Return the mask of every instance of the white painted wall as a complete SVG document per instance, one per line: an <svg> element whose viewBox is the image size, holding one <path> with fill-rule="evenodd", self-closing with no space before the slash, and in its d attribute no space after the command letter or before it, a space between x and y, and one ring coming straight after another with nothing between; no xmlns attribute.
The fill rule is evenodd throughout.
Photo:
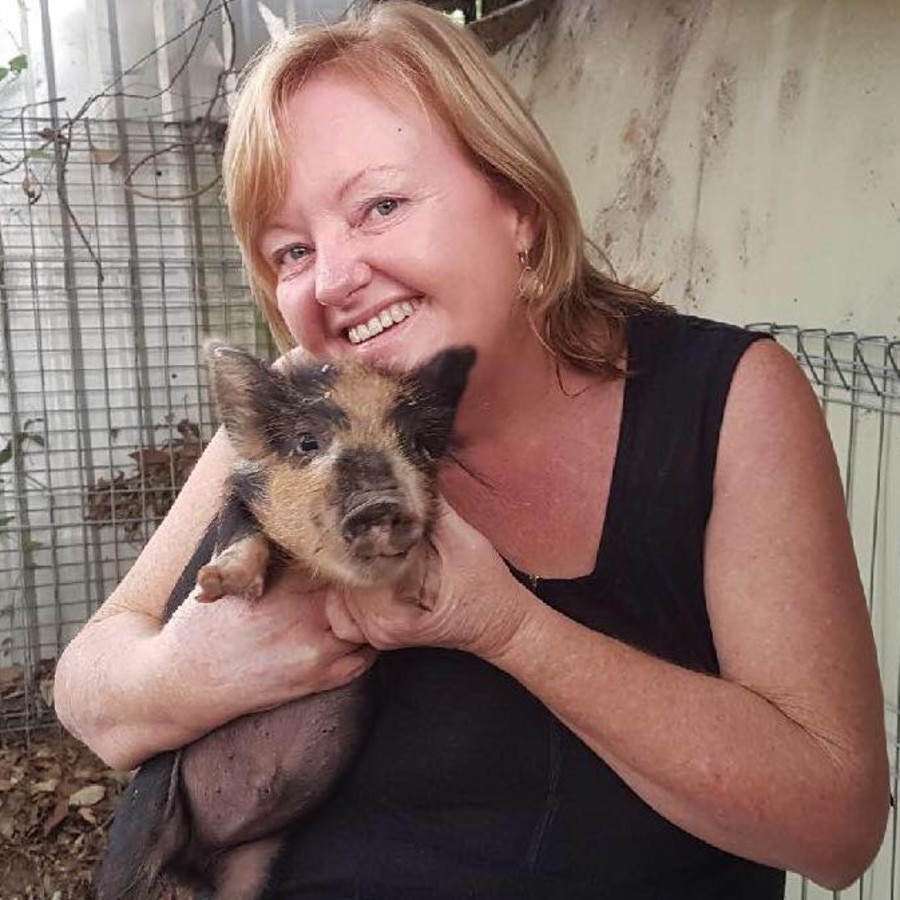
<svg viewBox="0 0 900 900"><path fill-rule="evenodd" d="M40 0L0 0L0 66L17 53L27 54L30 68L19 78L0 81L0 111L10 112L25 104L50 100L47 46L44 37L45 25L49 27L53 66L60 116L75 114L87 98L95 95L114 82L118 71L129 70L142 59L148 57L123 83L128 96L122 98L126 116L190 119L206 110L204 100L213 94L218 74L229 55L230 31L219 0L99 0L47 0L49 16L46 24L42 17ZM258 46L280 29L300 21L337 18L351 0L232 0L229 6L236 33L236 62L238 69ZM116 116L115 102L103 101L91 110L92 116ZM121 68L115 68L111 23L115 19ZM195 39L198 44L185 74L177 75ZM158 97L160 87L171 85L172 90ZM42 105L38 114L49 111Z"/></svg>

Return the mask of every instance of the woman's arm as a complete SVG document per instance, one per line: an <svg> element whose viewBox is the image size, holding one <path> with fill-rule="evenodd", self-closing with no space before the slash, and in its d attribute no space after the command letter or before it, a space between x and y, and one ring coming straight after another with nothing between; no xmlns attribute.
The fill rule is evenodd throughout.
<svg viewBox="0 0 900 900"><path fill-rule="evenodd" d="M336 638L327 628L322 593L299 596L305 586L300 576L284 573L255 604L239 598L225 598L211 605L186 601L163 630L162 620L165 603L206 528L219 509L225 478L234 458L226 438L220 432L210 444L167 515L117 589L65 649L56 667L55 704L59 720L111 766L127 770L157 752L183 745L223 723L251 711L273 707L301 695L345 683L364 669L373 657L372 651Z"/></svg>
<svg viewBox="0 0 900 900"><path fill-rule="evenodd" d="M880 845L887 815L888 787L882 698L871 631L851 545L835 461L817 402L798 367L783 350L767 342L751 346L738 368L727 405L716 472L714 507L706 537L706 577L708 608L721 667L721 678L692 672L646 654L571 621L544 604L511 579L481 536L450 515L439 538L442 583L435 612L427 613L383 601L373 613L351 598L330 599L329 612L336 632L351 640L363 634L379 647L418 642L460 647L477 653L516 677L661 814L704 840L743 857L804 873L834 889L852 882L869 863Z"/></svg>

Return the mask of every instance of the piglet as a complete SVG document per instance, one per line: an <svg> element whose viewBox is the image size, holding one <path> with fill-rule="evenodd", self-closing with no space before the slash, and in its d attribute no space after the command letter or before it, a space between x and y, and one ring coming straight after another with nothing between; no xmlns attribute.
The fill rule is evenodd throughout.
<svg viewBox="0 0 900 900"><path fill-rule="evenodd" d="M350 361L292 365L276 370L235 347L211 341L206 348L219 415L239 458L229 478L221 513L206 532L166 604L166 623L186 598L209 602L229 593L258 600L273 566L300 567L312 585L335 583L352 588L410 584L409 594L427 606L429 592L421 589L437 509L436 466L450 447L456 410L475 359L473 348L449 348L412 372L397 374ZM97 880L98 900L149 900L163 881L195 887L218 900L255 900L261 893L283 829L313 812L357 754L374 710L369 678L366 674L339 689L304 697L273 710L244 716L217 729L182 749L161 753L143 764L118 803Z"/></svg>

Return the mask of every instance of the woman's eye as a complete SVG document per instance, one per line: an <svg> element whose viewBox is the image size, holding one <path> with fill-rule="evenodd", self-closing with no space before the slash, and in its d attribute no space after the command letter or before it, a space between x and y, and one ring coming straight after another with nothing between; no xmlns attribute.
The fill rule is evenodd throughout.
<svg viewBox="0 0 900 900"><path fill-rule="evenodd" d="M297 244L280 250L276 255L276 261L278 265L283 265L300 262L310 253L310 249L306 246Z"/></svg>
<svg viewBox="0 0 900 900"><path fill-rule="evenodd" d="M400 204L398 200L393 198L384 198L375 203L372 208L380 217L387 217L397 210Z"/></svg>
<svg viewBox="0 0 900 900"><path fill-rule="evenodd" d="M319 443L317 438L314 434L308 433L304 433L300 435L298 442L298 447L302 452L307 453L313 452L319 449Z"/></svg>

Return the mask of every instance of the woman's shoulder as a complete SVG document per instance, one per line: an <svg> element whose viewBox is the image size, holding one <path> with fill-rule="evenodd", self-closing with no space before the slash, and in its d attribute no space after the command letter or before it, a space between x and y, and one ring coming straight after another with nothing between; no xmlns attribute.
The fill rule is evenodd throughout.
<svg viewBox="0 0 900 900"><path fill-rule="evenodd" d="M663 304L656 306L636 309L626 317L626 332L629 342L642 338L660 343L679 342L685 344L694 343L711 345L732 342L743 342L750 343L770 336L766 331L730 322L709 318L678 310Z"/></svg>
<svg viewBox="0 0 900 900"><path fill-rule="evenodd" d="M731 323L700 317L663 307L659 309L641 310L626 320L627 373L639 386L634 393L660 395L666 398L694 399L705 403L711 399L723 404L739 364L748 349L755 344L775 345L766 332L753 330Z"/></svg>

